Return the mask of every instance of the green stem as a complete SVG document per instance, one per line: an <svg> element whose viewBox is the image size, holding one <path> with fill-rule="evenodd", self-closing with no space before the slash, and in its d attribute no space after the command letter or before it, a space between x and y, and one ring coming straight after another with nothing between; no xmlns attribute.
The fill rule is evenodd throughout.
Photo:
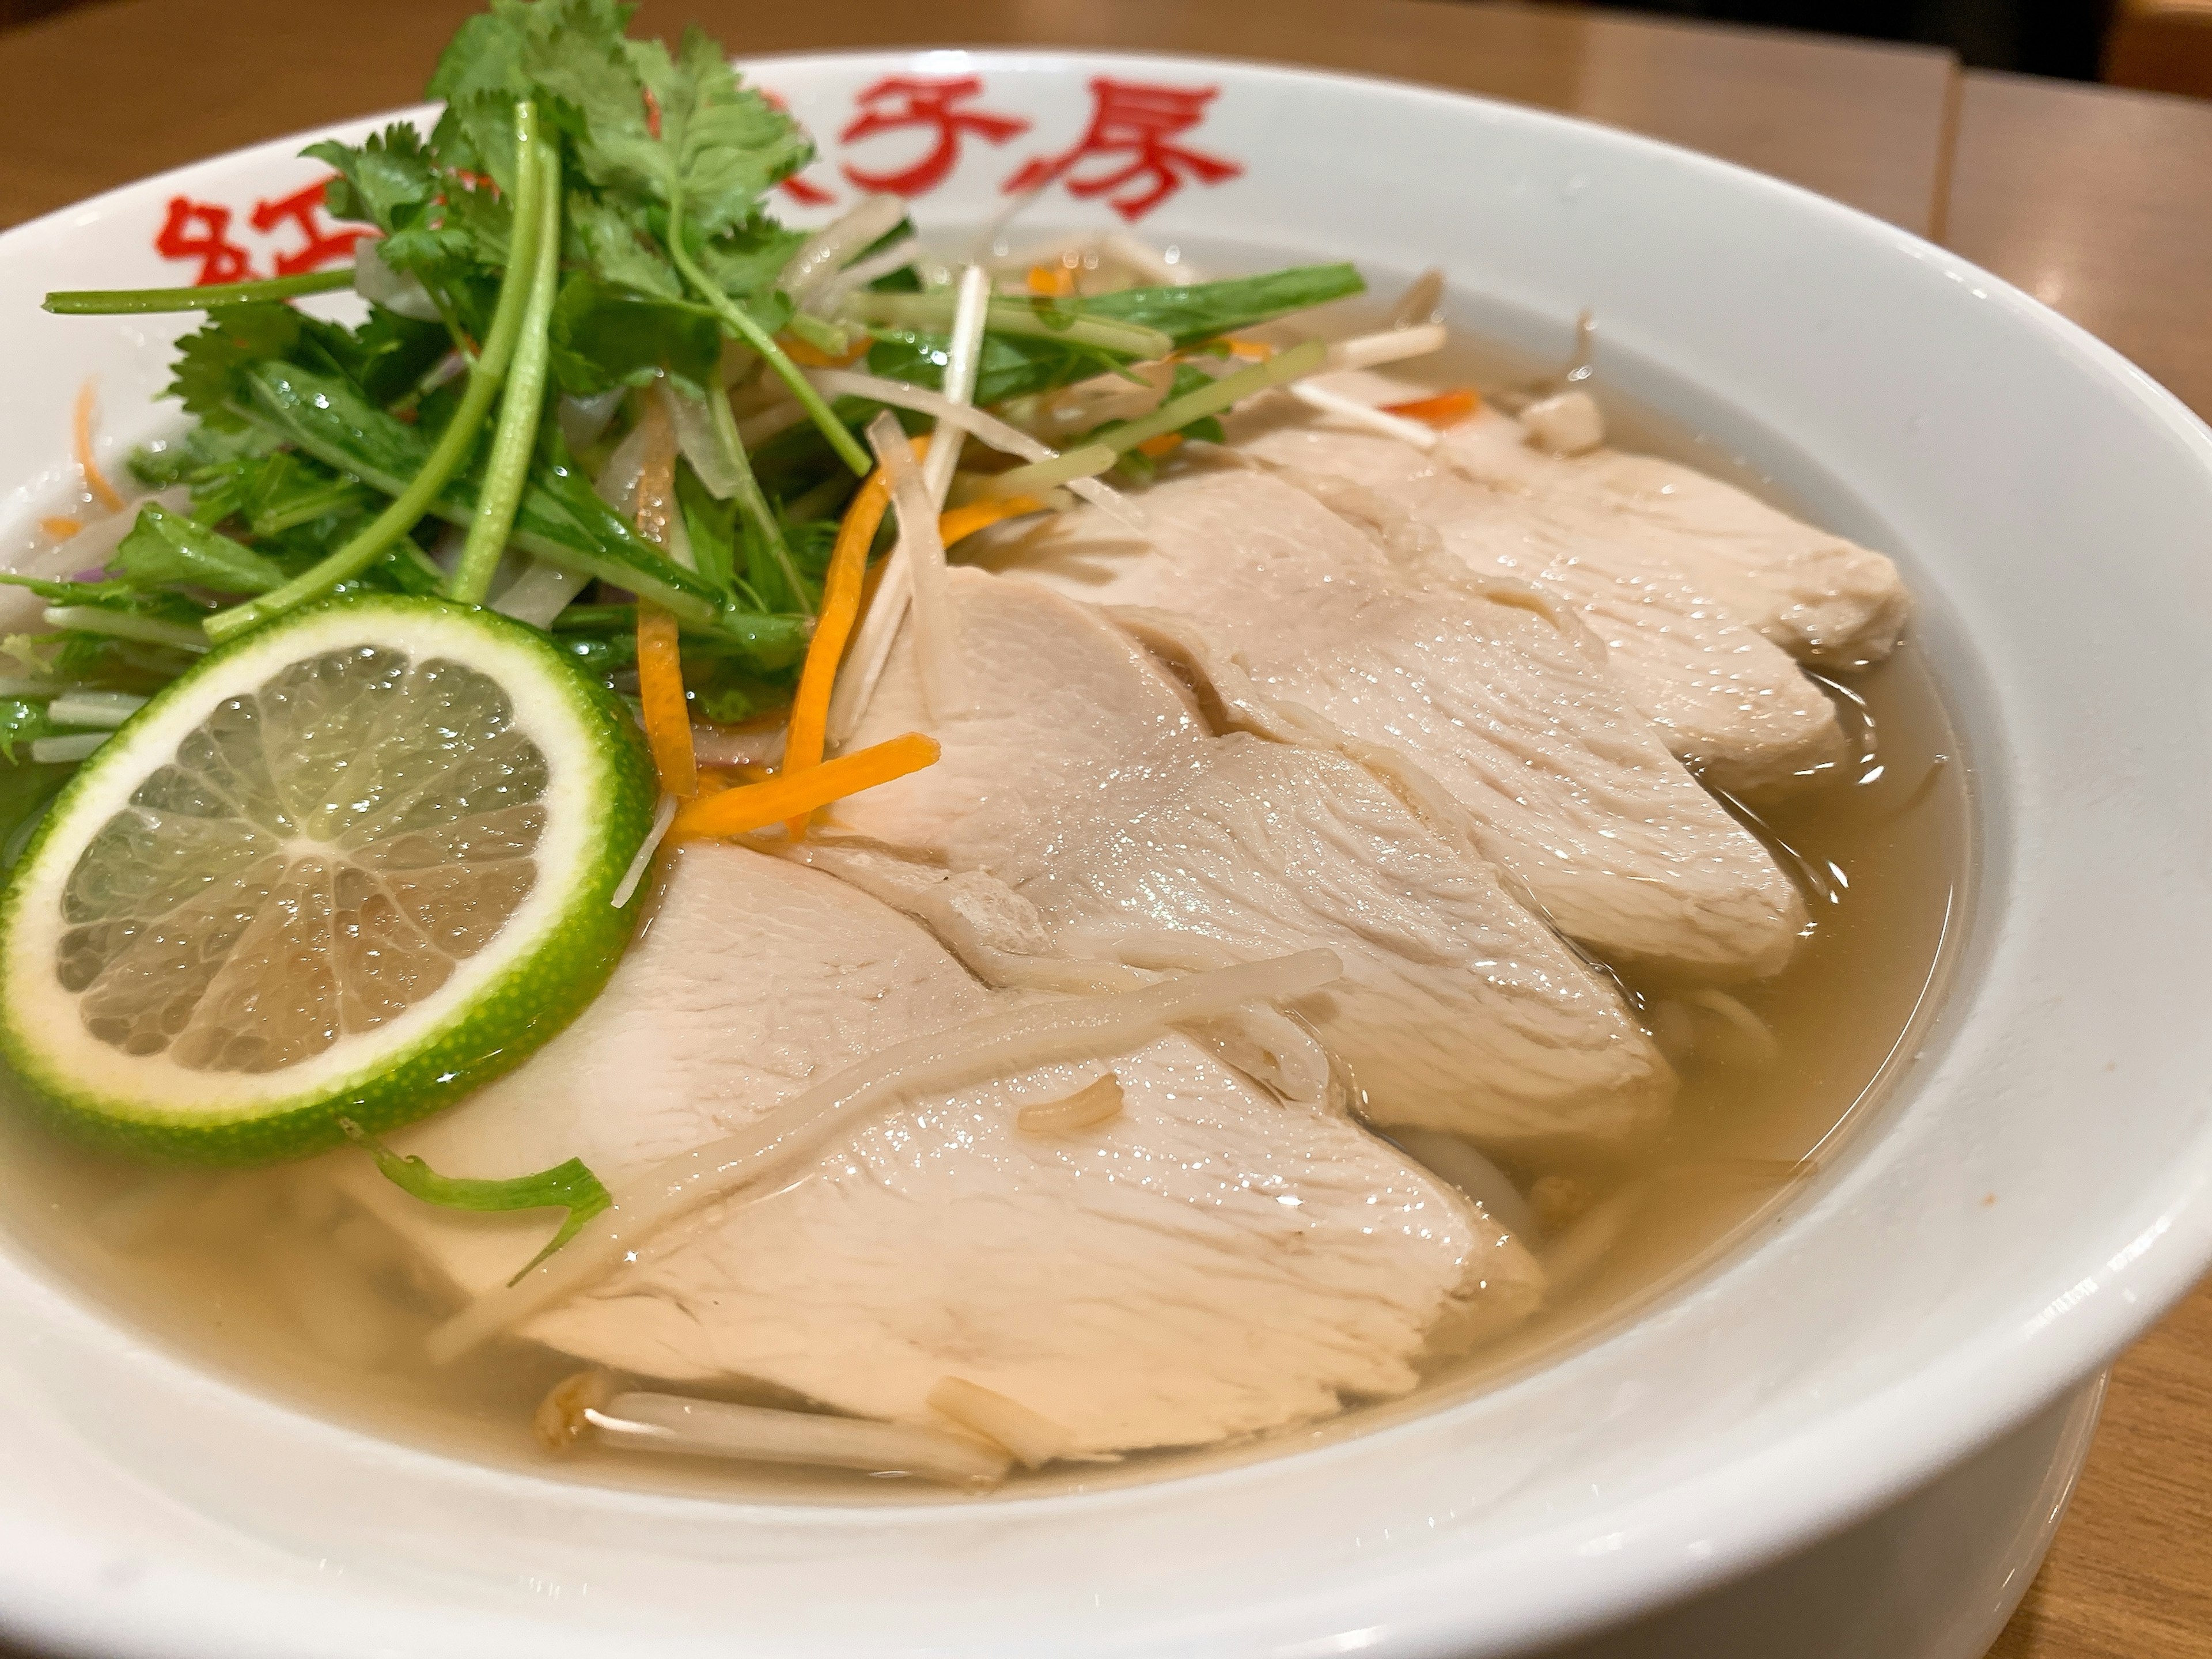
<svg viewBox="0 0 2212 1659"><path fill-rule="evenodd" d="M138 642L161 645L196 653L209 649L208 641L191 625L99 606L56 606L44 611L45 623L55 629L96 634Z"/></svg>
<svg viewBox="0 0 2212 1659"><path fill-rule="evenodd" d="M814 612L791 555L781 523L760 488L747 456L727 395L718 388L708 391L707 401L716 435L734 466L738 479L737 495L741 510L751 518L765 539L779 570L804 614L811 620Z"/></svg>
<svg viewBox="0 0 2212 1659"><path fill-rule="evenodd" d="M1081 450L994 476L987 492L994 495L1028 495L1077 475L1068 470L1076 459L1100 447L1121 453L1225 409L1255 392L1316 373L1325 366L1328 349L1324 342L1310 341L1288 349L1255 367L1234 373L1162 404L1148 416L1096 434Z"/></svg>
<svg viewBox="0 0 2212 1659"><path fill-rule="evenodd" d="M471 370L461 403L419 472L378 517L337 551L270 593L211 616L202 624L208 635L217 642L315 599L360 574L426 514L472 449L518 342L532 285L530 266L511 258L502 278L491 327ZM513 246L534 247L544 204L540 189L544 175L535 156L540 140L533 104L526 99L516 106L518 161Z"/></svg>
<svg viewBox="0 0 2212 1659"><path fill-rule="evenodd" d="M998 298L988 302L986 327L995 333L1041 338L1097 348L1141 359L1164 358L1174 349L1175 340L1169 333L1143 325L1053 308L1045 303ZM945 294L860 294L846 301L846 313L863 321L888 327L920 330L943 330L951 326L957 301Z"/></svg>
<svg viewBox="0 0 2212 1659"><path fill-rule="evenodd" d="M761 325L704 276L684 246L680 198L671 208L668 245L677 269L725 324L757 351L784 382L835 450L856 477L865 477L872 468L872 459L796 366Z"/></svg>
<svg viewBox="0 0 2212 1659"><path fill-rule="evenodd" d="M463 604L483 604L511 533L537 442L550 362L550 326L559 283L561 240L561 166L557 144L541 145L536 186L541 202L535 244L531 250L532 279L520 340L501 404L499 419L484 478L461 558L447 589L449 597Z"/></svg>
<svg viewBox="0 0 2212 1659"><path fill-rule="evenodd" d="M70 315L128 314L199 311L261 301L274 301L352 289L355 276L350 268L231 283L166 289L55 291L46 295L42 308L52 313Z"/></svg>

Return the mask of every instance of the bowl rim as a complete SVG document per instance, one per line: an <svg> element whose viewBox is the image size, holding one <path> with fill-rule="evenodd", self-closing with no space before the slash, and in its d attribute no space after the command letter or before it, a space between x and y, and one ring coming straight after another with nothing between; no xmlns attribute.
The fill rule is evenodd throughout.
<svg viewBox="0 0 2212 1659"><path fill-rule="evenodd" d="M1804 1427L1668 1483L1607 1513L1618 1529L1604 1576L1580 1584L1573 1605L1492 1600L1480 1635L1503 1646L1579 1636L1741 1577L1866 1516L2041 1411L2147 1330L2191 1289L2212 1260L2212 1116L2137 1206L2155 1213L2094 1262L2097 1291L2066 1306L2062 1341L1997 1315L1962 1330L1944 1353ZM982 68L1071 71L1097 64L1220 67L1328 88L1358 86L1448 106L1473 106L1539 131L1566 129L1636 151L1665 153L1671 164L1815 214L1955 276L2114 385L2212 474L2212 428L2123 354L2012 284L1926 238L1818 192L1735 162L1578 116L1404 78L1216 54L1021 44L734 53L739 66L848 70L963 59ZM1429 1557L1389 1572L1279 1599L1262 1611L1237 1607L1182 1623L1186 1638L1238 1651L1261 1628L1304 1630L1314 1638L1267 1651L1344 1651L1353 1646L1405 1659L1451 1659L1474 1632L1462 1590L1478 1580L1470 1562ZM0 1627L27 1638L149 1656L252 1651L234 1632L194 1647L174 1619L107 1612L58 1596L38 1556L89 1538L21 1523L0 1510ZM210 167L291 160L305 143L439 110L430 101L352 117L203 157L118 185L0 232L0 259L82 215ZM1226 1484L1283 1460L1347 1459L1396 1425L1328 1446L1115 1492L995 1498L999 1512L1036 1516L1116 1505L1186 1480ZM236 1608L232 1593L267 1588L242 1574L205 1580L173 1610ZM806 1512L824 1518L864 1515L874 1525L929 1526L935 1505L882 1510L819 1504ZM1542 1553L1580 1527L1558 1526L1523 1534L1473 1557L1494 1573L1500 1555ZM1668 1299L1714 1285L1747 1257L1739 1247L1667 1294ZM1959 961L1945 1002L1972 992L1972 963ZM343 1435L362 1432L257 1396L261 1407L307 1416ZM654 1504L732 1508L720 1500L653 1495ZM321 1606L340 1605L351 1590L326 1583L316 1594ZM405 1446L403 1454L447 1466L465 1461ZM414 1619L437 1617L428 1600L404 1603ZM209 1375L164 1351L162 1359Z"/></svg>

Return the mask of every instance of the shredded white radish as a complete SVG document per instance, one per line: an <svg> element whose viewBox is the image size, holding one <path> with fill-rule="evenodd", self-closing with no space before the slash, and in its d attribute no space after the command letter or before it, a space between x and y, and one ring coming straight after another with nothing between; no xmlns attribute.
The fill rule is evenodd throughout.
<svg viewBox="0 0 2212 1659"><path fill-rule="evenodd" d="M1323 372L1366 368L1430 354L1442 349L1447 343L1448 331L1443 325L1433 323L1408 327L1391 329L1332 343Z"/></svg>
<svg viewBox="0 0 2212 1659"><path fill-rule="evenodd" d="M635 894L650 865L652 858L668 831L679 804L674 794L663 793L647 833L611 896L610 904L617 909L625 907Z"/></svg>
<svg viewBox="0 0 2212 1659"><path fill-rule="evenodd" d="M1075 1443L1072 1431L1006 1395L950 1374L940 1380L926 1397L926 1404L962 1427L1006 1449L1032 1470L1066 1455Z"/></svg>
<svg viewBox="0 0 2212 1659"><path fill-rule="evenodd" d="M902 516L900 532L878 580L878 589L836 684L826 733L831 744L842 744L859 722L879 682L914 593L908 538ZM969 410L975 384L989 298L989 277L980 267L972 264L963 270L943 378L944 392L935 395L946 413L939 416L923 474L930 501L942 508L966 434L964 427L946 416Z"/></svg>
<svg viewBox="0 0 2212 1659"><path fill-rule="evenodd" d="M642 1391L617 1395L602 1407L586 1407L582 1414L607 1443L633 1449L776 1463L852 1468L872 1473L907 1474L964 1486L990 1486L1003 1479L1012 1459L997 1446L927 1426L775 1409Z"/></svg>
<svg viewBox="0 0 2212 1659"><path fill-rule="evenodd" d="M1445 290L1445 275L1440 267L1431 267L1420 273L1410 283L1390 314L1390 327L1401 330L1443 321L1439 311Z"/></svg>
<svg viewBox="0 0 2212 1659"><path fill-rule="evenodd" d="M356 244L354 286L363 299L411 320L429 322L440 320L441 313L424 284L414 275L396 270L381 257L380 237L365 237Z"/></svg>
<svg viewBox="0 0 2212 1659"><path fill-rule="evenodd" d="M638 1254L653 1235L684 1218L803 1163L902 1100L1064 1060L1122 1051L1169 1026L1224 1014L1247 1002L1302 996L1341 976L1341 960L1327 949L1315 949L1099 996L1035 1002L908 1039L836 1073L787 1099L759 1122L665 1161L623 1184L612 1207L587 1224L566 1247L512 1285L488 1292L432 1332L426 1348L434 1362L446 1362L566 1298Z"/></svg>
<svg viewBox="0 0 2212 1659"><path fill-rule="evenodd" d="M1123 230L1109 230L1099 240L1099 250L1155 285L1188 286L1198 279L1195 272L1180 261L1171 263L1158 252Z"/></svg>
<svg viewBox="0 0 2212 1659"><path fill-rule="evenodd" d="M519 576L489 602L491 610L538 628L548 628L589 580L586 575L540 559L532 559Z"/></svg>
<svg viewBox="0 0 2212 1659"><path fill-rule="evenodd" d="M650 422L640 421L611 454L594 480L594 489L600 498L626 519L634 517L636 507L636 492L653 439Z"/></svg>
<svg viewBox="0 0 2212 1659"><path fill-rule="evenodd" d="M46 709L47 718L57 725L106 729L115 729L147 702L146 698L125 693L78 690L54 696Z"/></svg>
<svg viewBox="0 0 2212 1659"><path fill-rule="evenodd" d="M866 198L842 216L807 239L784 267L776 283L799 309L810 311L821 287L866 249L896 228L906 215L905 204L899 197L877 193Z"/></svg>
<svg viewBox="0 0 2212 1659"><path fill-rule="evenodd" d="M1294 382L1285 388L1290 394L1312 408L1401 441L1425 451L1434 448L1441 437L1435 428L1307 382Z"/></svg>
<svg viewBox="0 0 2212 1659"><path fill-rule="evenodd" d="M105 732L89 732L36 739L30 745L31 758L40 764L79 762L88 757L107 740L108 733Z"/></svg>
<svg viewBox="0 0 2212 1659"><path fill-rule="evenodd" d="M1017 1127L1027 1133L1043 1134L1072 1133L1107 1121L1122 1112L1125 1099L1117 1075L1109 1072L1082 1089L1054 1101L1035 1103L1021 1108L1017 1115Z"/></svg>
<svg viewBox="0 0 2212 1659"><path fill-rule="evenodd" d="M897 515L901 562L906 567L915 638L915 653L923 697L932 719L942 724L966 712L970 705L959 640L958 619L951 604L944 545L938 527L937 508L909 442L895 417L886 410L872 421L866 435L888 479L892 505Z"/></svg>
<svg viewBox="0 0 2212 1659"><path fill-rule="evenodd" d="M807 378L826 396L854 396L926 414L941 422L957 425L992 447L1031 463L1056 459L1059 453L1032 435L987 412L954 403L939 393L901 382L845 369L808 370ZM1140 526L1143 516L1126 495L1091 478L1070 483L1071 490L1126 524Z"/></svg>
<svg viewBox="0 0 2212 1659"><path fill-rule="evenodd" d="M617 386L587 398L562 397L556 404L556 417L565 442L572 453L580 451L596 442L613 421L629 392L627 386Z"/></svg>
<svg viewBox="0 0 2212 1659"><path fill-rule="evenodd" d="M681 391L672 384L664 384L659 392L667 398L680 453L690 464L700 482L717 500L728 500L739 491L743 477L714 428L713 414L704 401Z"/></svg>
<svg viewBox="0 0 2212 1659"><path fill-rule="evenodd" d="M971 264L963 270L947 349L942 393L950 404L964 408L973 404L990 294L989 276L981 267ZM941 509L966 436L966 429L957 423L940 422L923 467L931 501Z"/></svg>
<svg viewBox="0 0 2212 1659"><path fill-rule="evenodd" d="M921 253L921 244L911 234L890 244L878 252L848 265L824 282L817 290L813 309L818 314L834 313L851 295L884 276L912 266Z"/></svg>

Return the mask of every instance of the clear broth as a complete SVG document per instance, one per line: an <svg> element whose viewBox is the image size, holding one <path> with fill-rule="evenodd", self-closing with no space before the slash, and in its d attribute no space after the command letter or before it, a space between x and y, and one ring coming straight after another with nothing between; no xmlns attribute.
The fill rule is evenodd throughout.
<svg viewBox="0 0 2212 1659"><path fill-rule="evenodd" d="M1836 680L1846 730L1865 732L1857 763L1802 793L1761 809L1758 828L1807 886L1814 920L1792 963L1772 980L1729 988L1774 1035L1774 1058L1757 1060L1717 1016L1684 1008L1682 984L1626 981L1650 1021L1697 1038L1668 1125L1628 1155L1506 1167L1520 1188L1543 1176L1586 1212L1553 1238L1555 1291L1537 1316L1474 1354L1436 1361L1413 1395L1349 1407L1331 1419L1237 1443L1018 1476L1006 1492L1087 1491L1266 1455L1355 1434L1523 1374L1620 1326L1762 1230L1865 1128L1938 993L1970 874L1971 814L1965 767L1934 678L1910 640L1887 663ZM443 1369L422 1357L422 1337L450 1309L384 1232L326 1180L328 1161L229 1173L149 1170L58 1139L27 1112L0 1111L0 1224L80 1294L182 1358L287 1405L431 1450L601 1484L775 1500L945 1499L952 1494L924 1482L655 1458L587 1446L556 1459L539 1448L529 1425L538 1401L579 1362L520 1340L488 1346ZM1686 461L1789 507L1780 491L1703 438L1607 391L1601 378L1589 386L1607 408L1611 442ZM1560 368L1489 344L1463 342L1419 377L1442 384L1516 387ZM1334 307L1332 332L1375 325L1377 304Z"/></svg>

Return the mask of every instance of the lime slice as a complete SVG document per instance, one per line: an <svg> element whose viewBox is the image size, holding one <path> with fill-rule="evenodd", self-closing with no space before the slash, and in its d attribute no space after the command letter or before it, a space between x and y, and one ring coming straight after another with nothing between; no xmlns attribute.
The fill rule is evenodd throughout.
<svg viewBox="0 0 2212 1659"><path fill-rule="evenodd" d="M337 1142L342 1117L373 1132L428 1114L515 1064L577 1013L603 983L635 922L636 906L610 902L650 824L655 791L641 747L617 701L577 673L544 637L501 617L428 599L354 597L264 626L210 655L131 718L61 793L0 899L0 1049L21 1076L75 1125L167 1156L234 1163L295 1155Z"/></svg>

